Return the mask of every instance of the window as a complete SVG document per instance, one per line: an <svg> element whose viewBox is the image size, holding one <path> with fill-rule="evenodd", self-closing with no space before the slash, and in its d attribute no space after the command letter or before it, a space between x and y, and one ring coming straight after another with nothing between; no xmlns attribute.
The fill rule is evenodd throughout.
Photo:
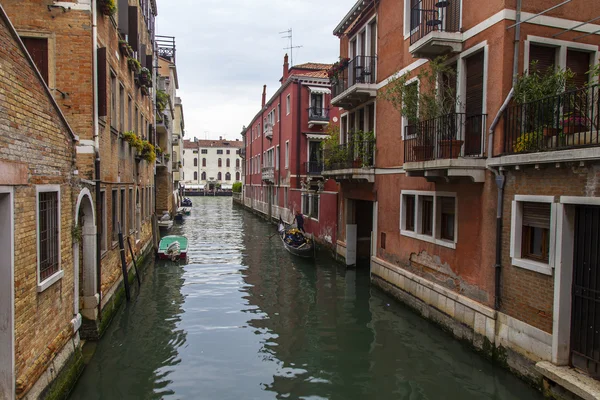
<svg viewBox="0 0 600 400"><path fill-rule="evenodd" d="M120 196L121 196L120 201L120 218L121 230L124 236L128 235L127 234L127 230L126 221L127 223L126 214L126 199L125 195L126 193L125 189L121 189Z"/></svg>
<svg viewBox="0 0 600 400"><path fill-rule="evenodd" d="M286 98L286 115L289 115L291 111L291 98L289 93Z"/></svg>
<svg viewBox="0 0 600 400"><path fill-rule="evenodd" d="M260 136L261 130L261 125L262 124L258 123L258 129L257 127L258 131L257 129L258 133L258 136Z"/></svg>
<svg viewBox="0 0 600 400"><path fill-rule="evenodd" d="M238 172L236 172L236 176L235 180L238 181L240 181L240 173Z"/></svg>
<svg viewBox="0 0 600 400"><path fill-rule="evenodd" d="M197 181L198 179L198 175L197 171L194 171L194 181Z"/></svg>
<svg viewBox="0 0 600 400"><path fill-rule="evenodd" d="M202 172L201 176L201 180L204 181L206 181L206 172Z"/></svg>
<svg viewBox="0 0 600 400"><path fill-rule="evenodd" d="M198 159L196 158L193 159L194 167L197 167L198 165Z"/></svg>
<svg viewBox="0 0 600 400"><path fill-rule="evenodd" d="M236 159L236 168L239 168L240 166L240 159Z"/></svg>
<svg viewBox="0 0 600 400"><path fill-rule="evenodd" d="M220 157L218 160L218 167L222 167L222 160Z"/></svg>
<svg viewBox="0 0 600 400"><path fill-rule="evenodd" d="M551 275L553 264L553 251L555 239L552 225L554 221L553 215L554 213L553 196L524 196L516 195L512 205L511 248L511 257L513 265L546 274Z"/></svg>
<svg viewBox="0 0 600 400"><path fill-rule="evenodd" d="M99 212L101 217L98 229L101 234L101 251L104 252L107 250L107 236L106 225L107 227L106 220L107 216L106 211L106 192L101 190L100 197L100 208Z"/></svg>
<svg viewBox="0 0 600 400"><path fill-rule="evenodd" d="M206 167L206 158L203 158L202 161L202 167Z"/></svg>
<svg viewBox="0 0 600 400"><path fill-rule="evenodd" d="M111 214L112 218L111 217L112 227L112 241L113 243L117 242L118 238L118 232L117 228L118 222L118 192L115 188L112 192Z"/></svg>
<svg viewBox="0 0 600 400"><path fill-rule="evenodd" d="M216 152L218 155L222 155L223 154L223 150L221 149L222 150L217 150Z"/></svg>
<svg viewBox="0 0 600 400"><path fill-rule="evenodd" d="M139 129L139 110L136 104L135 108L134 119L134 130L138 135L140 134Z"/></svg>
<svg viewBox="0 0 600 400"><path fill-rule="evenodd" d="M124 133L125 129L125 107L126 103L125 90L123 84L119 84L119 131Z"/></svg>
<svg viewBox="0 0 600 400"><path fill-rule="evenodd" d="M217 177L217 179L219 182L222 178L222 176L221 172L218 172Z"/></svg>
<svg viewBox="0 0 600 400"><path fill-rule="evenodd" d="M117 80L116 75L111 69L110 76L110 105L111 115L110 113L111 119L110 124L113 129L118 129L117 108Z"/></svg>
<svg viewBox="0 0 600 400"><path fill-rule="evenodd" d="M228 154L230 154L230 150L226 150L226 154L230 155Z"/></svg>
<svg viewBox="0 0 600 400"><path fill-rule="evenodd" d="M307 217L310 213L310 208L309 197L308 193L303 193L302 196L302 214L306 215Z"/></svg>
<svg viewBox="0 0 600 400"><path fill-rule="evenodd" d="M416 133L416 126L417 120L412 120L407 117L403 115L402 118L402 130L401 135L406 139L414 137ZM416 79L406 84L408 93L414 93L416 99L418 97L419 89L419 81ZM415 110L418 116L418 110L419 109ZM418 108L418 104L414 106Z"/></svg>
<svg viewBox="0 0 600 400"><path fill-rule="evenodd" d="M285 146L285 168L288 169L289 167L289 141L286 141Z"/></svg>
<svg viewBox="0 0 600 400"><path fill-rule="evenodd" d="M386 248L386 234L385 232L381 232L380 239L380 245L381 249L385 250Z"/></svg>
<svg viewBox="0 0 600 400"><path fill-rule="evenodd" d="M457 240L457 202L455 193L418 191L406 190L401 193L400 234L446 247L455 248Z"/></svg>
<svg viewBox="0 0 600 400"><path fill-rule="evenodd" d="M131 97L132 96L128 96L128 129L129 131L133 130L133 101Z"/></svg>
<svg viewBox="0 0 600 400"><path fill-rule="evenodd" d="M48 39L44 38L38 38L22 37L21 39L34 62L36 66L40 72L46 84L49 84L49 62L48 43Z"/></svg>
<svg viewBox="0 0 600 400"><path fill-rule="evenodd" d="M227 181L231 181L231 175L228 171L225 175L225 180Z"/></svg>
<svg viewBox="0 0 600 400"><path fill-rule="evenodd" d="M228 167L229 169L230 165L230 160L228 157L226 160L226 167Z"/></svg>
<svg viewBox="0 0 600 400"><path fill-rule="evenodd" d="M208 150L206 149L201 149L201 154L207 154L208 152Z"/></svg>
<svg viewBox="0 0 600 400"><path fill-rule="evenodd" d="M279 170L279 154L280 150L279 145L277 145L275 151L275 161L274 159L275 165L275 169Z"/></svg>
<svg viewBox="0 0 600 400"><path fill-rule="evenodd" d="M38 284L45 281L59 272L60 268L60 220L59 191L58 187L53 186L46 188L40 188L38 192L38 218L37 222L38 228ZM37 288L41 291L44 288Z"/></svg>
<svg viewBox="0 0 600 400"><path fill-rule="evenodd" d="M318 220L319 218L319 202L320 196L316 194L312 194L311 197L312 198L311 205L311 214L310 212L311 217Z"/></svg>
<svg viewBox="0 0 600 400"><path fill-rule="evenodd" d="M281 108L279 103L277 106L277 120L279 123L280 119Z"/></svg>
<svg viewBox="0 0 600 400"><path fill-rule="evenodd" d="M133 189L129 188L129 223L130 228L129 230L132 234L135 230L135 213L134 202Z"/></svg>
<svg viewBox="0 0 600 400"><path fill-rule="evenodd" d="M284 190L284 205L282 206L287 207L288 203L288 187L285 187Z"/></svg>

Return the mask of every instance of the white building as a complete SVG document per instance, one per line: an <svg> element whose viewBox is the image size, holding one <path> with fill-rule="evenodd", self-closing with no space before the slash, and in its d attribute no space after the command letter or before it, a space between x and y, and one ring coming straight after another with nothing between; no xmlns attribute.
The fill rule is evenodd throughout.
<svg viewBox="0 0 600 400"><path fill-rule="evenodd" d="M186 140L184 142L182 173L183 175L181 180L187 189L213 189L220 186L223 189L231 189L234 182L241 182L242 178L242 159L238 151L243 147L243 142L239 140L231 141L221 139L217 140L198 140L194 137L194 141Z"/></svg>

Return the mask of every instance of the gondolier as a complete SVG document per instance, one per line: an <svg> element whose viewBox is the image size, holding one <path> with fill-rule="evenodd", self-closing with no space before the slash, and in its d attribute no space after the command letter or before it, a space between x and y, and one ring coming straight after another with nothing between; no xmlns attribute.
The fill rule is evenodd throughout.
<svg viewBox="0 0 600 400"><path fill-rule="evenodd" d="M304 221L302 213L299 211L297 211L295 218L296 224L298 229L302 231L303 233L307 233L306 232L303 226L304 225Z"/></svg>

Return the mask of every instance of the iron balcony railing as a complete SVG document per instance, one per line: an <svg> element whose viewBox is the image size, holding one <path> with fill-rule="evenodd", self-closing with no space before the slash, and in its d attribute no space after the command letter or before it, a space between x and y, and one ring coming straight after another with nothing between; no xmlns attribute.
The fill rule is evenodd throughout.
<svg viewBox="0 0 600 400"><path fill-rule="evenodd" d="M324 171L330 171L343 169L364 168L369 168L374 166L374 162L375 140L359 140L343 144L342 144L332 149L327 149L324 154L325 158Z"/></svg>
<svg viewBox="0 0 600 400"><path fill-rule="evenodd" d="M347 66L338 74L337 78L334 78L332 82L334 98L356 84L372 84L376 83L376 72L377 56L358 56L348 62Z"/></svg>
<svg viewBox="0 0 600 400"><path fill-rule="evenodd" d="M329 120L329 108L314 107L310 107L309 109L308 107L308 113L309 121L323 121L328 122Z"/></svg>
<svg viewBox="0 0 600 400"><path fill-rule="evenodd" d="M274 167L263 167L262 170L262 180L274 182Z"/></svg>
<svg viewBox="0 0 600 400"><path fill-rule="evenodd" d="M411 8L410 21L410 43L411 45L423 38L433 31L444 32L460 32L460 0L421 0L416 2Z"/></svg>
<svg viewBox="0 0 600 400"><path fill-rule="evenodd" d="M464 113L453 113L436 118L422 121L405 127L404 138L404 152L405 162L426 161L440 159L449 159L463 157L483 157L484 151L484 144L483 133L485 132L486 114L468 116Z"/></svg>
<svg viewBox="0 0 600 400"><path fill-rule="evenodd" d="M307 176L308 175L315 176L319 176L321 175L324 168L324 163L321 161L311 161L305 163L305 168Z"/></svg>
<svg viewBox="0 0 600 400"><path fill-rule="evenodd" d="M564 92L558 95L527 103L512 106L506 109L504 115L504 139L503 154L515 154L545 151L554 151L575 148L600 146L600 85L593 85L589 87Z"/></svg>

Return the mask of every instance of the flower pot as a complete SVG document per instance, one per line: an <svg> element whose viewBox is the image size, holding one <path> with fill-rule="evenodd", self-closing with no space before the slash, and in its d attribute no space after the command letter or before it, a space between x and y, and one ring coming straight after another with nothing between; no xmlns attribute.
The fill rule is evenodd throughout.
<svg viewBox="0 0 600 400"><path fill-rule="evenodd" d="M433 145L417 145L413 147L414 161L424 161L433 159L433 149L434 149Z"/></svg>
<svg viewBox="0 0 600 400"><path fill-rule="evenodd" d="M543 133L544 137L552 137L557 135L560 133L560 129L556 128L548 127L544 127L543 129Z"/></svg>
<svg viewBox="0 0 600 400"><path fill-rule="evenodd" d="M450 139L446 140L440 140L439 142L440 158L444 159L448 159L450 158L454 159L459 157L462 146L464 142L463 140Z"/></svg>
<svg viewBox="0 0 600 400"><path fill-rule="evenodd" d="M567 125L563 127L563 133L566 135L577 133L585 131L586 127L582 125Z"/></svg>

